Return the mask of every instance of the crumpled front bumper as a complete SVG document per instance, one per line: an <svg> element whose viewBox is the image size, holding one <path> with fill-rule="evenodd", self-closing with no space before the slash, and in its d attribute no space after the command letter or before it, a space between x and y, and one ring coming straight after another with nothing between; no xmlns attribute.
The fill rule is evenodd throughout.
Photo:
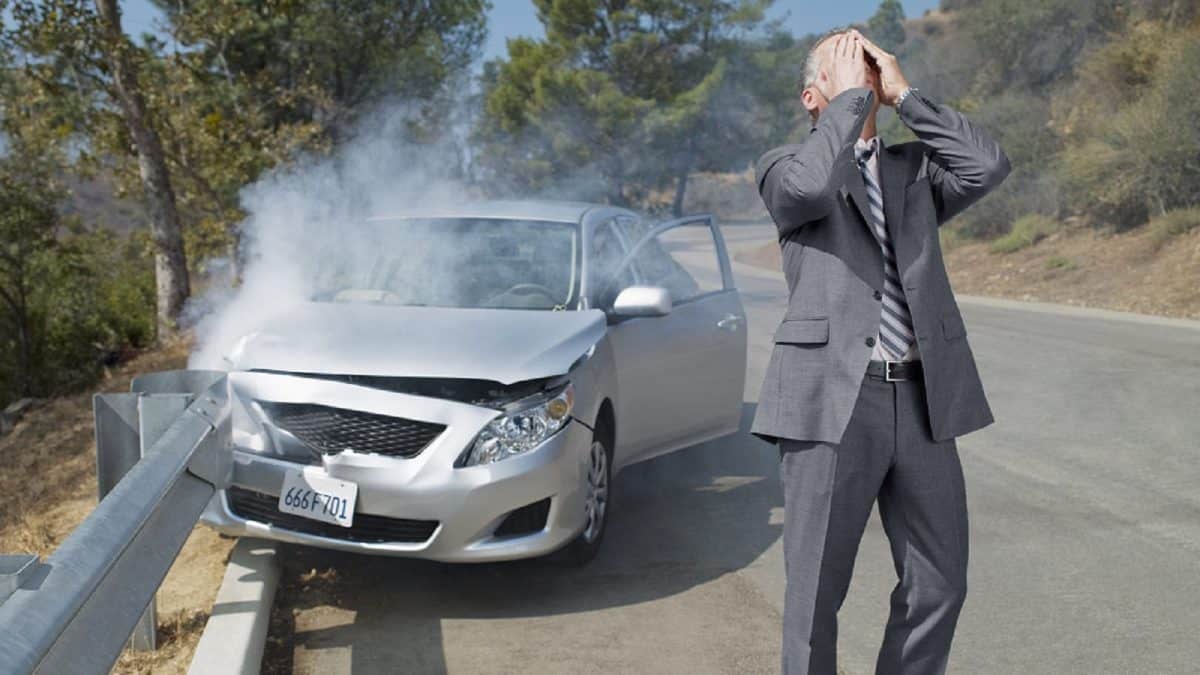
<svg viewBox="0 0 1200 675"><path fill-rule="evenodd" d="M242 517L231 508L229 492L217 491L201 521L227 534L259 537L354 552L460 562L504 560L535 556L554 551L572 540L585 527L586 462L592 431L575 419L539 446L523 454L488 465L454 468L455 461L497 411L471 404L373 389L340 382L272 373L237 372L230 375L234 402L234 454L233 486L277 498L287 470L313 471L358 484L357 513L393 519L436 521L432 534L424 541L350 541L339 537L336 528L324 528L321 534L291 530L266 521L271 518ZM322 457L319 464L308 465L282 452L281 446L296 440L273 425L254 402L312 403L443 424L447 428L416 456L408 459L347 451ZM495 530L510 512L547 498L551 501L545 525L540 531L516 535L497 536Z"/></svg>

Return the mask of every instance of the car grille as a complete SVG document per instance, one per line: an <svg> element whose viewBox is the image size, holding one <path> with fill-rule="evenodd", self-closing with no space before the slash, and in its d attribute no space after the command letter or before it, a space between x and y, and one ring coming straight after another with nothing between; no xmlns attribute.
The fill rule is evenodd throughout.
<svg viewBox="0 0 1200 675"><path fill-rule="evenodd" d="M289 531L360 543L423 543L431 537L439 525L439 521L393 518L359 513L355 513L352 526L348 528L281 512L277 509L278 497L234 486L227 491L230 510L239 518L264 523Z"/></svg>
<svg viewBox="0 0 1200 675"><path fill-rule="evenodd" d="M445 429L445 425L314 404L284 403L259 401L261 406L274 424L293 435L306 445L324 454L335 454L351 448L354 452L408 458L415 457Z"/></svg>

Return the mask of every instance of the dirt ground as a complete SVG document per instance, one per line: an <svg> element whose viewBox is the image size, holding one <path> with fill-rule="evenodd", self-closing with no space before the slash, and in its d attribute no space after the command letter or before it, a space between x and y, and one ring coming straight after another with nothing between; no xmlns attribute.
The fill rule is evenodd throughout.
<svg viewBox="0 0 1200 675"><path fill-rule="evenodd" d="M0 500L0 551L7 553L36 553L44 559L78 526L96 505L97 494L91 391L79 394L50 400L27 414L8 436L0 437L0 455L7 464L0 474L0 494L18 495L22 498ZM198 525L189 538L158 593L158 633L160 649L152 654L125 652L113 670L117 673L185 673L220 583L234 540L221 538L214 532ZM139 373L185 367L190 345L185 338L140 355L107 373L95 390L99 392L128 392L132 377Z"/></svg>
<svg viewBox="0 0 1200 675"><path fill-rule="evenodd" d="M1160 247L1146 228L1124 233L1105 233L1087 226L1068 226L1032 246L1010 253L992 253L989 242L964 242L943 250L946 267L956 293L1068 304L1182 318L1200 319L1200 229L1172 237ZM738 261L774 270L780 270L780 247L774 240L756 248L744 250L733 255Z"/></svg>

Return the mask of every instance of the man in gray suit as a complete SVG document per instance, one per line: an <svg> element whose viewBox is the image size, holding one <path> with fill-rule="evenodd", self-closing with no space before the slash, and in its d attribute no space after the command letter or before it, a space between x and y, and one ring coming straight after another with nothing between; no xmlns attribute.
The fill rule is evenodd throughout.
<svg viewBox="0 0 1200 675"><path fill-rule="evenodd" d="M953 633L967 588L968 528L964 483L955 438L993 422L943 261L937 228L999 184L1011 170L1006 156L986 132L963 115L909 87L895 59L854 30L833 32L820 39L806 61L801 100L815 122L807 139L767 151L755 165L759 192L777 227L790 301L776 332L751 432L778 445L785 504L784 544L786 579L782 666L787 675L836 673L837 614L847 591L859 542L876 498L898 576L875 671L882 674L928 675L945 672ZM887 147L876 135L876 112L881 104L891 106L919 140Z"/></svg>

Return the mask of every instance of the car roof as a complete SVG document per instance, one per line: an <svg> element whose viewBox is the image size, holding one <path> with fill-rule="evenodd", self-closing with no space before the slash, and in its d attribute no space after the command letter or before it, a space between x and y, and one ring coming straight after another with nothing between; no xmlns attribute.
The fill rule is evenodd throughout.
<svg viewBox="0 0 1200 675"><path fill-rule="evenodd" d="M482 200L459 204L415 207L392 213L366 218L367 222L378 222L397 219L454 217L459 218L488 218L542 220L575 223L580 223L588 211L599 208L615 208L609 205L588 202L547 200Z"/></svg>

